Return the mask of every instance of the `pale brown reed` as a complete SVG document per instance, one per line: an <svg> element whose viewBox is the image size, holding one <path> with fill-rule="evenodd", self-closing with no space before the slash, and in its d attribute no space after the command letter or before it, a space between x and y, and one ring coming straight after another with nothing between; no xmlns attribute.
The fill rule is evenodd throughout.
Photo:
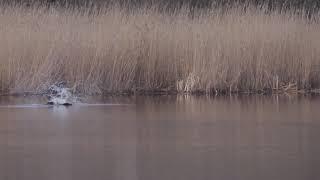
<svg viewBox="0 0 320 180"><path fill-rule="evenodd" d="M87 94L166 91L171 92L240 92L275 91L293 87L297 90L308 90L320 88L320 25L314 21L310 21L292 13L265 13L253 8L245 11L240 8L232 8L226 11L212 10L204 12L200 12L193 16L186 10L181 9L173 13L160 12L155 9L139 9L129 12L115 6L93 14L82 10L71 10L36 8L27 9L22 7L2 8L0 14L0 92L5 93L22 93L26 92L41 93L52 84L63 81L76 92Z"/></svg>

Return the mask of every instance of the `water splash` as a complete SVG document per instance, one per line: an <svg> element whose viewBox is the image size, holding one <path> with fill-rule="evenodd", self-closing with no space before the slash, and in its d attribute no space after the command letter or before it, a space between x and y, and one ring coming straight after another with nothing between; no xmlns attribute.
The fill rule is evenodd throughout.
<svg viewBox="0 0 320 180"><path fill-rule="evenodd" d="M74 104L77 100L77 98L71 93L71 89L69 88L63 87L63 85L53 85L49 88L49 92L51 92L48 94L49 100L47 103L49 105L63 105L68 106Z"/></svg>

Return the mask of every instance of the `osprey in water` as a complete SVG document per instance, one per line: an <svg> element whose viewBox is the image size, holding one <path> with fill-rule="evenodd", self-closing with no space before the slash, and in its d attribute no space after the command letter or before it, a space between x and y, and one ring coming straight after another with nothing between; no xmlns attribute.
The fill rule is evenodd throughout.
<svg viewBox="0 0 320 180"><path fill-rule="evenodd" d="M73 101L73 98L72 93L71 93L69 88L65 88L61 86L63 85L54 85L49 88L49 93L48 97L49 99L47 103L49 105L56 105L71 106Z"/></svg>

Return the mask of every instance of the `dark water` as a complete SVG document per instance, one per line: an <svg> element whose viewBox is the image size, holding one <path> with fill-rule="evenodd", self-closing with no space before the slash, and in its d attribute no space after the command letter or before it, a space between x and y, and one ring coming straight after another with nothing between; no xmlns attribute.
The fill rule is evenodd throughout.
<svg viewBox="0 0 320 180"><path fill-rule="evenodd" d="M58 107L50 107L25 104L43 103L41 99L35 98L0 98L0 180L158 180L281 180L313 180L320 179L320 97L255 96L227 97L214 97L164 96L156 97L144 97L102 98L92 99L87 103L110 103L109 105Z"/></svg>

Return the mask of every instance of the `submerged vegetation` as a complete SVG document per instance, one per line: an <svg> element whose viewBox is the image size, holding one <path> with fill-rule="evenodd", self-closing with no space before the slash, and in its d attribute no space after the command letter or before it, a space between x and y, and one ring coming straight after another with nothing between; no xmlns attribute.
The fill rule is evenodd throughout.
<svg viewBox="0 0 320 180"><path fill-rule="evenodd" d="M65 82L74 92L88 94L148 92L166 92L170 93L183 92L223 93L228 92L256 92L260 93L285 92L319 92L320 86L320 32L319 15L312 13L312 19L306 11L272 11L268 8L253 6L249 4L237 7L233 6L226 8L209 8L201 10L193 10L186 6L170 11L164 11L156 6L144 6L132 8L125 8L117 4L103 8L68 8L40 6L9 5L0 7L0 90L1 94L41 93L57 82Z"/></svg>

